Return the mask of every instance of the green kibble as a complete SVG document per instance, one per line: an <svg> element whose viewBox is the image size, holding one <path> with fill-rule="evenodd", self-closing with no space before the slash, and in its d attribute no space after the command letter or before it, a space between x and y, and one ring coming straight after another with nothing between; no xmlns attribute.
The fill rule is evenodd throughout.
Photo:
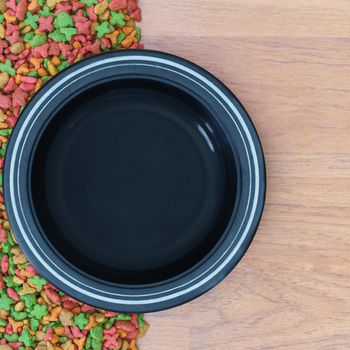
<svg viewBox="0 0 350 350"><path fill-rule="evenodd" d="M64 343L69 339L66 337L60 337L59 339L60 343Z"/></svg>
<svg viewBox="0 0 350 350"><path fill-rule="evenodd" d="M16 244L14 240L13 239L12 235L9 230L6 230L8 242L10 243L10 245L14 246Z"/></svg>
<svg viewBox="0 0 350 350"><path fill-rule="evenodd" d="M34 276L30 278L29 277L30 282L36 286L39 290L42 290L43 286L47 284L46 278L45 280L44 278L39 276L40 275L36 275Z"/></svg>
<svg viewBox="0 0 350 350"><path fill-rule="evenodd" d="M101 350L102 348L102 340L98 340L93 338L92 341L92 349L95 350Z"/></svg>
<svg viewBox="0 0 350 350"><path fill-rule="evenodd" d="M121 45L120 44L126 37L125 33L120 33L117 38L117 45Z"/></svg>
<svg viewBox="0 0 350 350"><path fill-rule="evenodd" d="M5 63L0 63L0 71L5 72L7 72L9 75L14 76L16 73L15 69L13 68L10 60L6 59Z"/></svg>
<svg viewBox="0 0 350 350"><path fill-rule="evenodd" d="M74 323L78 328L82 330L87 325L89 321L87 316L83 313L80 313L80 314L76 316L73 318L74 322Z"/></svg>
<svg viewBox="0 0 350 350"><path fill-rule="evenodd" d="M92 345L92 339L90 333L89 333L87 337L85 346L86 350L90 350Z"/></svg>
<svg viewBox="0 0 350 350"><path fill-rule="evenodd" d="M38 28L38 24L37 23L39 19L39 16L37 15L31 15L33 14L29 11L26 12L26 17L23 22L24 22L24 24L29 26L33 28L33 29L37 29Z"/></svg>
<svg viewBox="0 0 350 350"><path fill-rule="evenodd" d="M10 251L12 247L10 243L8 242L2 242L2 252L6 254L11 254Z"/></svg>
<svg viewBox="0 0 350 350"><path fill-rule="evenodd" d="M2 14L0 14L0 23L2 23L4 19L4 15Z"/></svg>
<svg viewBox="0 0 350 350"><path fill-rule="evenodd" d="M40 319L48 314L47 306L46 305L42 305L36 304L31 311L31 316L34 317L39 320Z"/></svg>
<svg viewBox="0 0 350 350"><path fill-rule="evenodd" d="M33 331L37 331L40 323L39 322L37 319L33 318L31 318L30 321L30 327Z"/></svg>
<svg viewBox="0 0 350 350"><path fill-rule="evenodd" d="M34 48L35 47L43 45L47 42L47 39L46 34L36 34L27 42L31 45L30 46Z"/></svg>
<svg viewBox="0 0 350 350"><path fill-rule="evenodd" d="M17 339L22 342L23 342L25 346L33 346L35 344L34 341L34 337L29 333L28 329L23 329L21 336Z"/></svg>
<svg viewBox="0 0 350 350"><path fill-rule="evenodd" d="M0 326L6 326L7 325L7 321L1 318L0 319Z"/></svg>
<svg viewBox="0 0 350 350"><path fill-rule="evenodd" d="M45 76L41 78L43 82L45 82L51 77L49 76Z"/></svg>
<svg viewBox="0 0 350 350"><path fill-rule="evenodd" d="M125 15L123 13L114 11L112 9L111 14L110 23L113 25L115 25L123 26L127 23L124 20Z"/></svg>
<svg viewBox="0 0 350 350"><path fill-rule="evenodd" d="M25 42L28 42L34 37L35 33L33 31L29 31L31 32L26 33L23 38Z"/></svg>
<svg viewBox="0 0 350 350"><path fill-rule="evenodd" d="M132 317L128 315L120 313L121 314L119 314L116 316L115 317L116 320L121 320L128 321L132 319Z"/></svg>
<svg viewBox="0 0 350 350"><path fill-rule="evenodd" d="M66 42L66 36L58 29L55 30L48 35L48 37L57 42Z"/></svg>
<svg viewBox="0 0 350 350"><path fill-rule="evenodd" d="M19 312L13 311L11 314L14 320L18 321L23 320L26 318L27 318L27 312Z"/></svg>
<svg viewBox="0 0 350 350"><path fill-rule="evenodd" d="M106 325L104 325L106 329L110 329L113 325L114 324L116 319L114 318L116 317L112 317L104 324Z"/></svg>
<svg viewBox="0 0 350 350"><path fill-rule="evenodd" d="M15 274L15 265L14 265L12 257L9 257L8 266L10 274L13 275Z"/></svg>
<svg viewBox="0 0 350 350"><path fill-rule="evenodd" d="M67 27L73 27L74 25L72 17L67 13L62 11L62 12L59 13L54 20L54 27L57 29Z"/></svg>
<svg viewBox="0 0 350 350"><path fill-rule="evenodd" d="M140 42L141 36L141 29L137 27L136 29L136 33L135 38L136 38L138 42Z"/></svg>
<svg viewBox="0 0 350 350"><path fill-rule="evenodd" d="M33 77L37 77L38 75L39 74L35 71L31 71L33 72L30 72L26 75Z"/></svg>
<svg viewBox="0 0 350 350"><path fill-rule="evenodd" d="M11 334L5 334L4 337L8 342L16 342L18 340L19 336L18 334L14 333L13 334L9 335Z"/></svg>
<svg viewBox="0 0 350 350"><path fill-rule="evenodd" d="M25 304L26 308L31 308L35 305L37 304L37 300L36 295L35 293L30 293L32 294L27 294L20 296L20 298Z"/></svg>

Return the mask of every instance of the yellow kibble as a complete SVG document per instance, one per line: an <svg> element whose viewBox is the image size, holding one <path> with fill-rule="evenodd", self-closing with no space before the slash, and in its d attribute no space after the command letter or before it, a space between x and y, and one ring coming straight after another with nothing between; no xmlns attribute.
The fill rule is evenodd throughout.
<svg viewBox="0 0 350 350"><path fill-rule="evenodd" d="M54 350L54 347L52 343L48 341L46 342L47 348L47 350Z"/></svg>
<svg viewBox="0 0 350 350"><path fill-rule="evenodd" d="M110 16L110 11L108 8L103 14L99 15L99 20L101 21L105 21L109 20Z"/></svg>
<svg viewBox="0 0 350 350"><path fill-rule="evenodd" d="M3 39L5 38L5 28L3 24L0 24L0 38Z"/></svg>
<svg viewBox="0 0 350 350"><path fill-rule="evenodd" d="M17 55L24 51L25 49L25 45L21 42L17 42L13 44L10 48L10 52L13 54Z"/></svg>
<svg viewBox="0 0 350 350"><path fill-rule="evenodd" d="M15 275L13 278L13 282L17 284L21 284L20 285L24 283L24 280L19 277L20 276Z"/></svg>
<svg viewBox="0 0 350 350"><path fill-rule="evenodd" d="M0 121L3 122L6 120L7 116L6 115L0 107Z"/></svg>
<svg viewBox="0 0 350 350"><path fill-rule="evenodd" d="M45 333L44 332L39 330L39 331L36 332L35 335L36 340L39 341L43 340L45 336Z"/></svg>
<svg viewBox="0 0 350 350"><path fill-rule="evenodd" d="M47 5L51 10L56 6L57 0L47 0Z"/></svg>
<svg viewBox="0 0 350 350"><path fill-rule="evenodd" d="M102 2L96 5L95 4L94 11L97 16L98 15L102 15L108 8L108 2L107 0L103 0Z"/></svg>
<svg viewBox="0 0 350 350"><path fill-rule="evenodd" d="M17 18L16 17L11 15L6 11L4 14L4 16L6 23L13 23L17 21Z"/></svg>
<svg viewBox="0 0 350 350"><path fill-rule="evenodd" d="M20 22L18 25L19 30L21 30L26 26L24 22Z"/></svg>
<svg viewBox="0 0 350 350"><path fill-rule="evenodd" d="M9 74L7 72L4 72L0 73L0 89L2 89L7 83L9 79Z"/></svg>
<svg viewBox="0 0 350 350"><path fill-rule="evenodd" d="M95 317L96 322L101 323L105 320L105 316L102 314L96 314L94 315Z"/></svg>
<svg viewBox="0 0 350 350"><path fill-rule="evenodd" d="M56 67L52 62L53 61L49 61L47 64L48 70L50 74L51 75L53 76L57 74L58 72L57 68Z"/></svg>
<svg viewBox="0 0 350 350"><path fill-rule="evenodd" d="M29 26L25 26L21 31L21 35L22 33L23 35L31 31L33 29ZM26 43L26 48L28 48L27 45Z"/></svg>
<svg viewBox="0 0 350 350"><path fill-rule="evenodd" d="M8 221L6 220L3 224L3 228L8 229L10 229L10 225ZM7 138L6 141L7 143Z"/></svg>
<svg viewBox="0 0 350 350"><path fill-rule="evenodd" d="M6 2L6 0L0 0L0 13L4 13L7 9Z"/></svg>
<svg viewBox="0 0 350 350"><path fill-rule="evenodd" d="M28 7L28 11L32 11L39 7L38 0L32 0L29 5Z"/></svg>
<svg viewBox="0 0 350 350"><path fill-rule="evenodd" d="M2 309L1 311L0 309L0 315L3 317L7 317L10 313L10 311Z"/></svg>
<svg viewBox="0 0 350 350"><path fill-rule="evenodd" d="M43 82L40 78L36 83L35 88L35 92L36 92L42 87L43 83Z"/></svg>
<svg viewBox="0 0 350 350"><path fill-rule="evenodd" d="M30 71L27 65L28 64L24 64L20 66L17 70L17 74L22 75L27 75L29 72Z"/></svg>
<svg viewBox="0 0 350 350"><path fill-rule="evenodd" d="M15 311L19 312L23 310L25 306L23 301L18 301L20 302L16 303L15 308L14 306Z"/></svg>

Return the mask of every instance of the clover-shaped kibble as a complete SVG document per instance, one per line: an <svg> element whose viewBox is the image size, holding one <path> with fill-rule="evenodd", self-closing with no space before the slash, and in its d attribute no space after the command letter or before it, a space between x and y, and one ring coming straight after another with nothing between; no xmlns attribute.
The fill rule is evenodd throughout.
<svg viewBox="0 0 350 350"><path fill-rule="evenodd" d="M56 17L54 21L54 25L57 29L65 27L73 27L74 24L71 16L65 12L60 12Z"/></svg>
<svg viewBox="0 0 350 350"><path fill-rule="evenodd" d="M34 276L29 279L32 284L34 284L40 291L43 287L43 286L47 284L46 278L45 280L44 278L39 276L40 275L36 275Z"/></svg>
<svg viewBox="0 0 350 350"><path fill-rule="evenodd" d="M39 19L39 16L37 15L32 15L32 13L28 11L26 15L26 17L23 22L24 22L25 25L29 26L34 29L36 29L38 28L38 24L37 23Z"/></svg>
<svg viewBox="0 0 350 350"><path fill-rule="evenodd" d="M109 27L109 23L108 22L104 22L100 25L95 26L95 30L97 31L97 36L98 38L102 38L105 34L109 34L111 31Z"/></svg>
<svg viewBox="0 0 350 350"><path fill-rule="evenodd" d="M80 315L74 316L74 323L78 328L82 330L89 322L87 316L83 313L78 314Z"/></svg>
<svg viewBox="0 0 350 350"><path fill-rule="evenodd" d="M34 339L34 337L29 333L28 329L23 329L22 332L21 336L17 339L22 342L23 342L25 346L29 347L34 345L35 344Z"/></svg>
<svg viewBox="0 0 350 350"><path fill-rule="evenodd" d="M31 312L31 316L34 317L39 320L44 316L46 316L48 313L47 307L46 305L42 305L36 304L33 308Z"/></svg>
<svg viewBox="0 0 350 350"><path fill-rule="evenodd" d="M117 12L115 11L111 11L111 15L110 22L113 26L114 25L124 26L127 23L124 20L125 15L122 13Z"/></svg>
<svg viewBox="0 0 350 350"><path fill-rule="evenodd" d="M10 310L11 307L15 302L12 298L8 297L6 293L3 292L0 296L0 310Z"/></svg>

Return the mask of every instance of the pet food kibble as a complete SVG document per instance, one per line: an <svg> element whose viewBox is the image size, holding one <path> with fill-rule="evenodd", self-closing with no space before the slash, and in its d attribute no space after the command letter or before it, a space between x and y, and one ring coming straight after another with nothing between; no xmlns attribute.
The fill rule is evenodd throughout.
<svg viewBox="0 0 350 350"><path fill-rule="evenodd" d="M109 49L140 48L141 31L134 23L140 20L140 11L135 0L0 0L0 187L2 178L3 161L8 139L22 109L33 95L50 78L69 65L86 57ZM0 350L78 350L137 349L136 339L147 331L148 325L143 320L143 315L117 313L104 311L81 303L63 294L41 277L29 263L14 239L7 218L2 193L0 193Z"/></svg>

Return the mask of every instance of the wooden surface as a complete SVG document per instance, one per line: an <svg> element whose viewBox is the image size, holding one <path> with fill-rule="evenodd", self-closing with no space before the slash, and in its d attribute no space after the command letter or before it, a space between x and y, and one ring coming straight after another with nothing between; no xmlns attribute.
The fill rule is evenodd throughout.
<svg viewBox="0 0 350 350"><path fill-rule="evenodd" d="M350 0L192 0L140 0L144 19L142 26L146 48L164 50L186 57L205 67L224 81L243 103L254 122L261 137L266 156L268 177L268 188L265 212L254 242L240 264L222 284L204 296L186 305L168 311L146 315L152 327L141 343L142 350L188 349L192 350L275 349L350 349Z"/></svg>

